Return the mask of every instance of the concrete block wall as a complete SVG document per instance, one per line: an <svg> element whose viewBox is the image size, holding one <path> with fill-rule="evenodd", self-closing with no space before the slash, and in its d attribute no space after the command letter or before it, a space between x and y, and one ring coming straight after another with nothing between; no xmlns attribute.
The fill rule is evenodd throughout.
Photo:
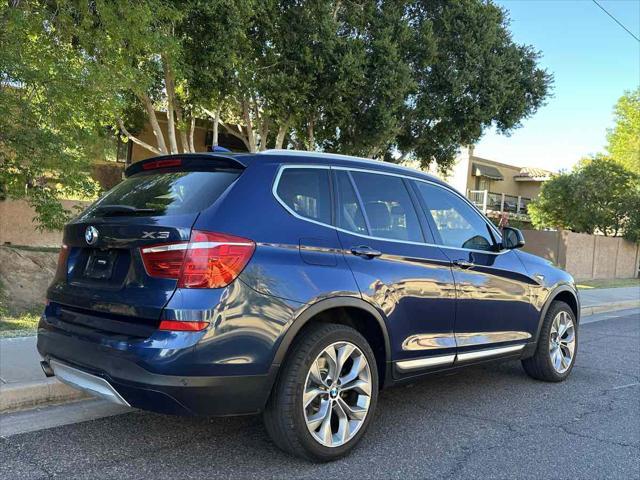
<svg viewBox="0 0 640 480"><path fill-rule="evenodd" d="M567 231L546 231L524 230L526 242L524 250L547 259L570 273L578 280L625 278L632 278L637 277L640 259L640 245L623 239L619 237L608 237L576 233Z"/></svg>

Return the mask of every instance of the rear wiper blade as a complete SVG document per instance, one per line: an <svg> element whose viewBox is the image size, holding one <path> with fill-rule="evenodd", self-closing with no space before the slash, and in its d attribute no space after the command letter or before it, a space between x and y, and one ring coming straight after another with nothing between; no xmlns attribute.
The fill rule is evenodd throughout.
<svg viewBox="0 0 640 480"><path fill-rule="evenodd" d="M124 215L147 214L155 213L158 211L156 209L148 208L140 208L127 205L103 205L98 207L94 211L94 213L101 213L107 215Z"/></svg>

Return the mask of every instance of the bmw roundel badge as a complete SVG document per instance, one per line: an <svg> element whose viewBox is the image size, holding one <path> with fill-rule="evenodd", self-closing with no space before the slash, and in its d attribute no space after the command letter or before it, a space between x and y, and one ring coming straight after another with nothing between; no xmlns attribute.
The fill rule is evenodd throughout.
<svg viewBox="0 0 640 480"><path fill-rule="evenodd" d="M89 245L93 245L97 242L99 234L97 229L93 226L88 226L85 231L85 239L87 244Z"/></svg>

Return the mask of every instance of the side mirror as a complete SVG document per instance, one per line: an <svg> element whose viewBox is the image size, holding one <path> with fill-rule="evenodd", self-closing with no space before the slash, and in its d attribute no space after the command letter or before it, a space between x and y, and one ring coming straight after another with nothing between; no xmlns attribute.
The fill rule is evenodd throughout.
<svg viewBox="0 0 640 480"><path fill-rule="evenodd" d="M523 233L519 229L511 227L503 227L502 232L502 249L515 249L523 247L525 244L525 239Z"/></svg>

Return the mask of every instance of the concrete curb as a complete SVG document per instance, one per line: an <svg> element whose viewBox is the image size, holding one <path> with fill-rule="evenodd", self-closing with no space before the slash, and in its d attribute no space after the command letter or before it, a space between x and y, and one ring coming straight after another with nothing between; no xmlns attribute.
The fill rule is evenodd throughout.
<svg viewBox="0 0 640 480"><path fill-rule="evenodd" d="M626 300L628 301L623 301L612 303L583 307L581 309L581 317L588 316L600 313L612 312L613 311L631 309L636 308L640 308L640 300Z"/></svg>
<svg viewBox="0 0 640 480"><path fill-rule="evenodd" d="M39 380L21 383L9 384L2 384L0 387L0 413L6 413L12 411L30 408L45 404L67 402L87 398L91 398L87 394L66 385L54 378L49 378L44 380Z"/></svg>
<svg viewBox="0 0 640 480"><path fill-rule="evenodd" d="M53 378L14 384L1 384L0 389L0 413L4 413L31 408L47 404L68 402L91 397L87 394L66 385ZM586 317L595 314L635 308L640 308L640 299L581 308L581 316Z"/></svg>

